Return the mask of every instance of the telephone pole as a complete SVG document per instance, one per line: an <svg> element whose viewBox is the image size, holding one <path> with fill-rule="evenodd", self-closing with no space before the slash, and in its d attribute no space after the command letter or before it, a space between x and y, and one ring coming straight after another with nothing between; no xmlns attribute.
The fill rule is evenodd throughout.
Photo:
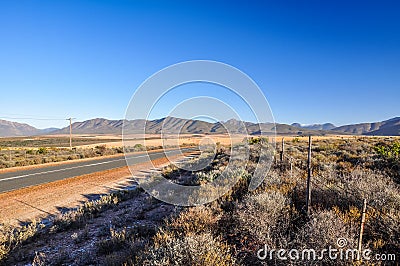
<svg viewBox="0 0 400 266"><path fill-rule="evenodd" d="M69 120L69 127L70 143L70 148L72 151L72 120L76 118L70 118L72 117L68 118L65 120Z"/></svg>

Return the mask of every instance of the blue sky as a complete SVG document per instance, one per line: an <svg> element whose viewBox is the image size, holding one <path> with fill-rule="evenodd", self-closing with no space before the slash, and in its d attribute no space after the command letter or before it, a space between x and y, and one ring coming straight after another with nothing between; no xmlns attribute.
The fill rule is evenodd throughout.
<svg viewBox="0 0 400 266"><path fill-rule="evenodd" d="M260 86L268 100L277 122L288 123L296 122L307 123L333 122L338 125L351 123L383 120L399 115L400 82L400 5L397 1L172 1L10 1L0 1L0 117L31 124L41 128L53 126L61 127L66 125L66 121L41 119L57 119L71 116L81 120L97 117L116 119L122 118L129 101L136 88L148 77L164 67L187 60L204 59L220 61L241 69ZM192 98L194 88L187 96Z"/></svg>

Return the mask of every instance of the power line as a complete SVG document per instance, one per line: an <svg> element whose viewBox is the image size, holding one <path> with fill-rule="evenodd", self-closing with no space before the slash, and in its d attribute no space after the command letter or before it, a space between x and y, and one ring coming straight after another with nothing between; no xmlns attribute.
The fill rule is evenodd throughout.
<svg viewBox="0 0 400 266"><path fill-rule="evenodd" d="M42 120L40 119L47 120L63 120L63 118L58 116L47 116L49 115L44 116L38 115L26 114L8 113L0 113L0 117L2 118L11 119L33 119Z"/></svg>
<svg viewBox="0 0 400 266"><path fill-rule="evenodd" d="M25 117L12 117L4 116L0 116L1 119L5 119L22 120L37 120L54 121L58 121L65 120L65 118L61 119L62 118L57 119L59 118L41 118Z"/></svg>

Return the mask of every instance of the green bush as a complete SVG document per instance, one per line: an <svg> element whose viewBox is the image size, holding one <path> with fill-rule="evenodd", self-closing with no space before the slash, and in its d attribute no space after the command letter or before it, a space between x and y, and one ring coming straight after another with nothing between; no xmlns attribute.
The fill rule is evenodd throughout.
<svg viewBox="0 0 400 266"><path fill-rule="evenodd" d="M47 148L43 147L40 147L37 151L38 154L47 154L48 152Z"/></svg>
<svg viewBox="0 0 400 266"><path fill-rule="evenodd" d="M400 154L400 142L395 142L391 145L379 145L375 147L375 150L377 154L386 159L398 159Z"/></svg>
<svg viewBox="0 0 400 266"><path fill-rule="evenodd" d="M145 147L141 144L136 144L136 146L135 144L133 148L134 150L135 151L144 151L145 149Z"/></svg>
<svg viewBox="0 0 400 266"><path fill-rule="evenodd" d="M261 143L266 143L270 142L268 140L268 138L264 137L252 137L248 139L248 144L251 145Z"/></svg>

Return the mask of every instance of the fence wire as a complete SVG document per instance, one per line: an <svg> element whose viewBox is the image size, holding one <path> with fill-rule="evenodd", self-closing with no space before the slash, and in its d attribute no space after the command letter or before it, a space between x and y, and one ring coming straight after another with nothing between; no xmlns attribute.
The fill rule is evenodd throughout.
<svg viewBox="0 0 400 266"><path fill-rule="evenodd" d="M335 184L335 189L329 187L320 180L319 180L318 176L311 176L310 182L313 186L321 190L327 190L337 194L344 193L345 195L349 195L353 197L358 201L363 201L359 194L356 194L348 189L344 187L338 186L338 184ZM385 224L390 229L395 231L399 231L399 221L395 218L381 210L379 206L374 204L370 200L367 204L367 209L369 209L379 213L379 215L385 217L393 222L396 227L395 229L389 225ZM288 156L285 154L283 154L283 159L289 162L291 170L295 170L301 175L302 173L305 174L307 173L307 169L302 169L296 166L296 163L302 165L306 166L307 164L306 159L295 158L292 156ZM298 147L290 144L285 143L285 146L288 147L298 149ZM359 159L357 165L361 167L362 163ZM279 162L276 160L277 165L284 163L285 162ZM327 155L334 155L334 152L331 153ZM293 173L290 174L293 176ZM371 198L371 195L368 196Z"/></svg>

